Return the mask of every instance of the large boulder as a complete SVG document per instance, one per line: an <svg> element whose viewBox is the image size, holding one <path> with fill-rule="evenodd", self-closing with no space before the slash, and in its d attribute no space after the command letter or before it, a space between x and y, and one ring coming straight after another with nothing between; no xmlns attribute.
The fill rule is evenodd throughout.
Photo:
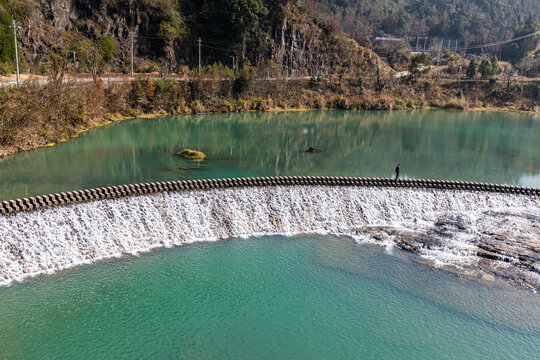
<svg viewBox="0 0 540 360"><path fill-rule="evenodd" d="M204 160L207 156L202 152L190 149L185 149L181 151L176 154L179 155L187 159L198 161Z"/></svg>

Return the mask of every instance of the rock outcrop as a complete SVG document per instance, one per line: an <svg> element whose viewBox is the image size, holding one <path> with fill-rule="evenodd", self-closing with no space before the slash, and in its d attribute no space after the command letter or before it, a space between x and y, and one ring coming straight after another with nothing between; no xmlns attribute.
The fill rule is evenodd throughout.
<svg viewBox="0 0 540 360"><path fill-rule="evenodd" d="M482 213L487 217L495 218L498 225L507 224L507 226L489 226L490 231L477 232L476 228L486 228L483 217L474 220L465 216L452 214L440 216L432 227L427 227L422 231L414 230L405 230L391 227L375 226L362 227L361 232L374 242L379 243L391 243L402 249L430 259L430 252L447 252L449 257L460 257L463 261L435 264L438 266L463 275L483 280L501 279L513 285L525 287L536 291L540 291L540 221L534 214L525 214L524 217L533 217L532 221L538 224L528 233L510 231L512 222L521 220L512 214L492 211ZM453 246L453 242L461 242L463 246Z"/></svg>

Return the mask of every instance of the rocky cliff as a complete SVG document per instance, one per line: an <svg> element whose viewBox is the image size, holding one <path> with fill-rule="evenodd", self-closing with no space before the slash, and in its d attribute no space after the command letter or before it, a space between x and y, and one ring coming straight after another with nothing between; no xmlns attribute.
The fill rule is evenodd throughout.
<svg viewBox="0 0 540 360"><path fill-rule="evenodd" d="M219 62L229 64L233 55L241 62L254 64L262 60L271 60L284 66L290 73L313 72L328 62L326 51L331 45L333 37L337 34L327 22L319 19L315 15L290 0L272 1L252 0L243 2L232 0L219 1L133 0L26 0L22 1L2 0L7 3L0 10L8 13L18 21L21 50L26 68L34 72L41 72L40 67L51 60L51 51L57 53L73 50L84 52L99 36L113 37L116 50L111 66L119 69L129 63L131 46L131 33L134 33L134 46L138 65L144 58L158 63L167 61L172 69L181 65L197 66L198 62L198 37L203 39L203 64Z"/></svg>

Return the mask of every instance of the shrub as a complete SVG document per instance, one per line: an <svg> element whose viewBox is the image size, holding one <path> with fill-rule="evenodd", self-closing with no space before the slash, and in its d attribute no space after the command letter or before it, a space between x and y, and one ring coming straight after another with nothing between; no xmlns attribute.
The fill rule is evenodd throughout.
<svg viewBox="0 0 540 360"><path fill-rule="evenodd" d="M125 116L130 117L135 117L139 116L138 112L134 109L130 108L126 108L124 112Z"/></svg>
<svg viewBox="0 0 540 360"><path fill-rule="evenodd" d="M268 101L261 97L254 99L253 102L253 109L255 110L262 111L267 110L269 109L268 102Z"/></svg>
<svg viewBox="0 0 540 360"><path fill-rule="evenodd" d="M359 99L353 99L350 106L352 108L350 109L359 110L363 110L367 108L367 105L365 100Z"/></svg>
<svg viewBox="0 0 540 360"><path fill-rule="evenodd" d="M233 84L233 93L235 97L237 97L245 93L251 88L253 81L253 79L247 75L243 73L239 76L240 77L235 78Z"/></svg>
<svg viewBox="0 0 540 360"><path fill-rule="evenodd" d="M468 104L464 100L460 99L451 99L447 101L446 102L442 107L445 109L448 109L465 110L468 108Z"/></svg>
<svg viewBox="0 0 540 360"><path fill-rule="evenodd" d="M3 75L12 74L16 72L15 64L14 66L13 62L0 62L0 75Z"/></svg>
<svg viewBox="0 0 540 360"><path fill-rule="evenodd" d="M373 109L376 110L391 110L392 108L392 104L387 99L383 98L380 98L376 99L373 105Z"/></svg>
<svg viewBox="0 0 540 360"><path fill-rule="evenodd" d="M235 110L235 105L234 101L229 101L223 100L220 105L220 108L222 112L230 112Z"/></svg>
<svg viewBox="0 0 540 360"><path fill-rule="evenodd" d="M406 109L407 107L406 103L404 100L397 98L392 100L392 108L400 110Z"/></svg>
<svg viewBox="0 0 540 360"><path fill-rule="evenodd" d="M239 99L236 103L237 110L241 111L245 111L248 110L248 103L247 101L243 99Z"/></svg>
<svg viewBox="0 0 540 360"><path fill-rule="evenodd" d="M340 95L334 95L330 100L329 105L334 108L337 109L348 109L349 105L348 99Z"/></svg>
<svg viewBox="0 0 540 360"><path fill-rule="evenodd" d="M314 99L313 104L313 106L315 109L322 110L326 108L326 102L324 98L320 96L318 96Z"/></svg>
<svg viewBox="0 0 540 360"><path fill-rule="evenodd" d="M204 111L204 107L203 106L199 100L195 100L191 102L190 106L191 112L196 114L201 113Z"/></svg>
<svg viewBox="0 0 540 360"><path fill-rule="evenodd" d="M429 100L428 104L430 108L431 107L435 108L439 108L441 107L441 103L437 100Z"/></svg>
<svg viewBox="0 0 540 360"><path fill-rule="evenodd" d="M154 100L155 92L156 91L155 88L154 84L151 78L149 76L146 81L145 90L146 92L146 96L148 101L152 101Z"/></svg>

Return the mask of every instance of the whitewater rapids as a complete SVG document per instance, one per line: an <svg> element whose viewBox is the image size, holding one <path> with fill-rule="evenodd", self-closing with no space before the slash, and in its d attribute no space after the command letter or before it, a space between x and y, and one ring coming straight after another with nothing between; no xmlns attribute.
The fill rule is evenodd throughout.
<svg viewBox="0 0 540 360"><path fill-rule="evenodd" d="M359 242L375 242L391 248L396 246L415 253L438 266L450 266L468 271L472 269L504 278L512 283L523 285L536 290L540 289L540 198L518 195L424 189L303 186L278 187L222 189L159 194L98 201L0 217L0 285L4 286L24 279L110 258L134 255L157 248L172 247L199 241L212 241L229 238L271 235L330 234L351 236Z"/></svg>

